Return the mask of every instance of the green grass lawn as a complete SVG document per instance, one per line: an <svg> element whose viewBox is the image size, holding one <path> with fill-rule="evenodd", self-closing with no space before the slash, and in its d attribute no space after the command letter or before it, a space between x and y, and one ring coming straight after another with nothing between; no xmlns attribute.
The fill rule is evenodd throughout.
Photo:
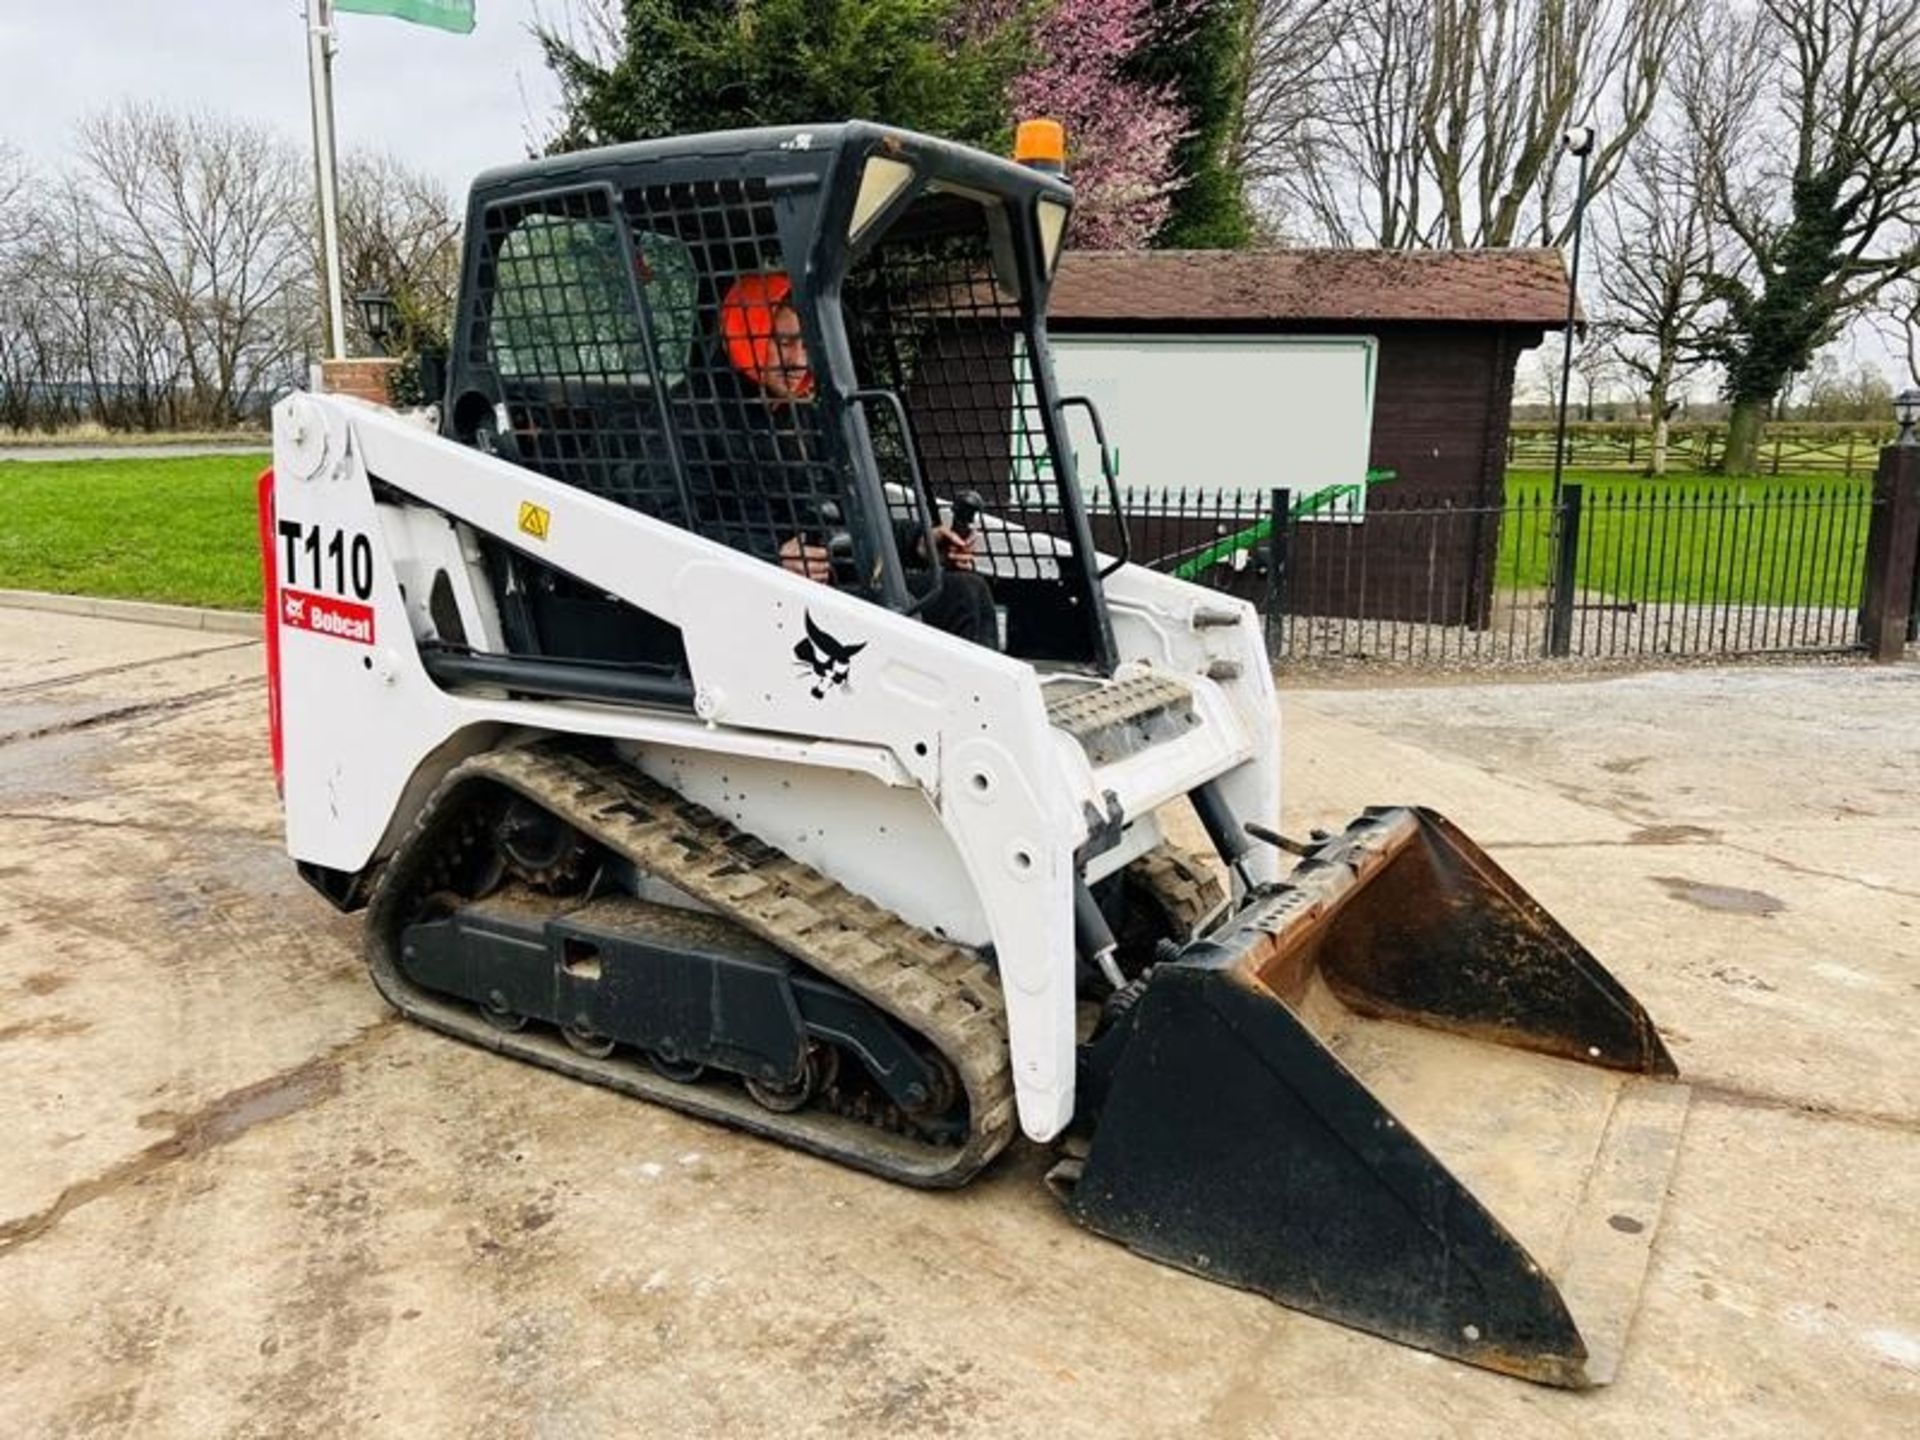
<svg viewBox="0 0 1920 1440"><path fill-rule="evenodd" d="M239 609L258 607L261 597L254 481L269 457L253 455L59 462L0 462L0 587Z"/></svg>
<svg viewBox="0 0 1920 1440"><path fill-rule="evenodd" d="M1625 601L1677 601L1846 607L1860 599L1871 480L1814 474L1732 480L1709 476L1673 476L1655 480L1615 473L1571 471L1564 478L1584 488L1578 586ZM1497 586L1508 591L1546 588L1551 557L1548 505L1550 472L1514 470L1508 473L1506 491L1509 510L1502 526Z"/></svg>
<svg viewBox="0 0 1920 1440"><path fill-rule="evenodd" d="M0 587L233 608L258 607L260 595L253 482L268 457L261 455L0 464ZM1622 599L1848 606L1858 599L1866 535L1868 481L1810 474L1732 481L1694 475L1651 480L1609 472L1570 471L1565 479L1584 486L1585 508L1579 571L1580 587ZM1546 589L1550 564L1549 473L1516 469L1507 478L1508 513L1501 528L1498 587L1518 591Z"/></svg>

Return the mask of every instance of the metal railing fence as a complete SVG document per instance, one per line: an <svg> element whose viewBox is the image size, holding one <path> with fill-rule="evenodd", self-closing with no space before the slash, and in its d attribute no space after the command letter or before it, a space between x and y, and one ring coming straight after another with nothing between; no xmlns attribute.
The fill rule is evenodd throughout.
<svg viewBox="0 0 1920 1440"><path fill-rule="evenodd" d="M1838 480L1807 482L1640 482L1567 484L1557 505L1543 485L1514 484L1499 504L1475 504L1382 487L1368 495L1363 514L1317 512L1282 490L1263 496L1213 490L1135 489L1123 495L1137 561L1252 601L1264 616L1275 661L1348 661L1443 666L1577 659L1612 660L1847 651L1858 647L1868 531L1876 504L1869 483ZM1095 535L1107 547L1115 533L1109 509L1093 504Z"/></svg>

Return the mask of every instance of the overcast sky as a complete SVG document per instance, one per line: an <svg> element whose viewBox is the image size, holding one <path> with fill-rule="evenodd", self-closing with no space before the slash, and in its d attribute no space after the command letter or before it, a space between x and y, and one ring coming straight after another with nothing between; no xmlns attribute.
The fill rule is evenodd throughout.
<svg viewBox="0 0 1920 1440"><path fill-rule="evenodd" d="M304 147L310 138L303 0L0 0L0 134L46 170L61 166L77 121L89 112L128 99L222 112L264 122ZM334 70L340 149L378 148L439 177L458 198L479 170L523 157L551 126L557 93L529 29L536 13L564 19L573 0L477 0L477 29L463 37L382 17L339 15L340 49ZM1895 370L1892 349L1865 325L1856 325L1841 353ZM1531 385L1528 366L1522 365L1521 388Z"/></svg>
<svg viewBox="0 0 1920 1440"><path fill-rule="evenodd" d="M49 170L60 165L77 120L90 111L129 99L223 112L263 122L305 146L310 136L303 0L0 0L0 134ZM339 148L378 147L440 177L457 196L478 170L525 156L529 134L543 135L555 109L555 89L528 28L536 12L564 18L568 0L477 0L477 28L464 37L383 17L339 15L340 48L334 65Z"/></svg>

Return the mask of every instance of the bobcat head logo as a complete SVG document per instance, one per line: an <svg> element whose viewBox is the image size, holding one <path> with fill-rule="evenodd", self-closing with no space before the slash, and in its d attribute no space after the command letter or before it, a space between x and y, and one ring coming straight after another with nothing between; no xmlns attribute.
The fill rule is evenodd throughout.
<svg viewBox="0 0 1920 1440"><path fill-rule="evenodd" d="M866 647L866 642L851 645L845 644L822 629L808 612L805 616L806 637L796 644L793 652L798 662L812 676L811 693L816 700L823 698L829 689L846 685L849 681L852 658Z"/></svg>

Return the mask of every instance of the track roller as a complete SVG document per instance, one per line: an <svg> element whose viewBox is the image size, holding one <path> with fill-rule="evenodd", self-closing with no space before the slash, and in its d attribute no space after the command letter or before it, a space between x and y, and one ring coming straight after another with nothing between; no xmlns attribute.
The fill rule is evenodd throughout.
<svg viewBox="0 0 1920 1440"><path fill-rule="evenodd" d="M784 1114L800 1110L833 1085L838 1072L838 1052L832 1046L810 1045L800 1076L793 1081L783 1084L745 1077L744 1087L753 1100L767 1110Z"/></svg>

